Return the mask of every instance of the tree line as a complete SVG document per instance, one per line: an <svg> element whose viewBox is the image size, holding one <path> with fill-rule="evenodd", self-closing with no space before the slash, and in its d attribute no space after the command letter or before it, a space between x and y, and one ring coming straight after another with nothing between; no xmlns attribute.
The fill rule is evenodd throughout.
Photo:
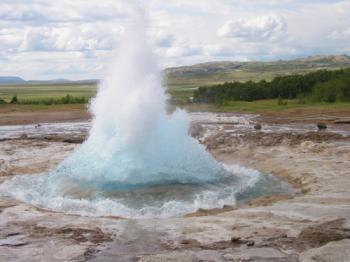
<svg viewBox="0 0 350 262"><path fill-rule="evenodd" d="M301 75L297 74L285 76L276 76L273 80L269 81L262 80L258 82L249 81L247 82L226 82L222 84L210 86L200 87L194 92L194 101L199 102L223 104L227 101L251 101L263 99L285 99L306 98L315 102L323 102L350 101L350 68L331 71L327 70L320 70Z"/></svg>

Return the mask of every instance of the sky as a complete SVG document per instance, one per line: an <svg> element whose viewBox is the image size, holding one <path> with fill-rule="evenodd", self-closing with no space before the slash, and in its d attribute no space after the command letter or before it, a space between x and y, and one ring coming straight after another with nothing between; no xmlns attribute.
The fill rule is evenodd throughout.
<svg viewBox="0 0 350 262"><path fill-rule="evenodd" d="M146 0L140 1L146 10L149 18L147 30L149 40L162 68L217 60L224 61L239 61L292 59L311 55L350 54L350 0L214 0ZM26 79L53 79L64 78L72 80L102 78L106 68L128 27L137 0L0 0L0 76L20 76Z"/></svg>

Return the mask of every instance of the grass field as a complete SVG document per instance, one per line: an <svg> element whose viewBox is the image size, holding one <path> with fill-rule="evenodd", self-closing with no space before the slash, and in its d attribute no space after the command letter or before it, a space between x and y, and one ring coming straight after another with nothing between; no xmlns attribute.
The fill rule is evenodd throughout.
<svg viewBox="0 0 350 262"><path fill-rule="evenodd" d="M96 86L92 85L72 84L26 84L22 85L0 85L0 98L4 99L5 101L10 102L11 98L16 94L19 100L39 100L51 98L60 98L66 96L67 94L71 95L75 97L91 97L95 95L96 91Z"/></svg>
<svg viewBox="0 0 350 262"><path fill-rule="evenodd" d="M300 101L296 99L292 100L285 100L285 105L279 105L278 100L274 99L269 100L259 100L251 102L241 101L233 101L229 102L224 105L202 104L187 104L182 107L189 111L201 111L224 112L238 112L261 113L269 113L273 112L280 113L295 111L307 111L321 113L326 113L332 111L346 111L350 114L350 103L341 102L333 103L313 103L309 102L305 103L300 103Z"/></svg>
<svg viewBox="0 0 350 262"><path fill-rule="evenodd" d="M0 85L0 98L4 99L8 103L10 102L13 96L17 95L19 101L23 100L42 101L46 99L55 99L64 97L68 94L74 97L86 97L90 98L96 95L97 86L93 85L61 84L47 84L43 85L26 84L22 85ZM178 88L171 88L167 89L167 93L176 101L182 103L187 101L193 94L194 88Z"/></svg>
<svg viewBox="0 0 350 262"><path fill-rule="evenodd" d="M51 111L49 112L60 111L66 111L79 110L84 111L88 108L86 104L66 104L44 105L37 105L9 104L0 104L0 114L16 113L27 112L46 112Z"/></svg>
<svg viewBox="0 0 350 262"><path fill-rule="evenodd" d="M330 110L348 110L350 114L350 103L312 103L310 102L302 103L298 100L285 100L286 105L279 105L277 99L269 100L260 100L252 102L240 101L234 101L228 102L223 105L203 104L195 104L187 103L187 99L193 94L193 88L184 88L175 87L167 89L170 96L176 105L184 108L189 111L239 112L254 112L258 113L271 112L285 112L289 110L315 110L319 112ZM93 97L96 93L97 88L93 85L73 85L61 84L49 85L0 85L0 98L4 98L8 103L13 95L17 95L19 99L28 99L37 100L51 98L60 98L69 94L76 97ZM85 104L79 105L6 105L0 105L2 112L38 111L57 110L79 110L77 109L86 110Z"/></svg>

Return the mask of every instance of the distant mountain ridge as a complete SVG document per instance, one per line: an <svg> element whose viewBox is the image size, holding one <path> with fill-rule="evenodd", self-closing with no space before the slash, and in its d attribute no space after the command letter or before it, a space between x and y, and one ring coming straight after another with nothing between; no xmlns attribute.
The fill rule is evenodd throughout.
<svg viewBox="0 0 350 262"><path fill-rule="evenodd" d="M0 76L0 84L3 83L14 83L12 84L18 83L18 84L22 83L26 83L26 81L20 77L16 76Z"/></svg>
<svg viewBox="0 0 350 262"><path fill-rule="evenodd" d="M267 62L251 61L247 62L231 61L216 61L196 64L189 66L183 66L167 68L164 72L168 79L168 86L179 86L194 87L203 84L210 84L233 80L242 81L270 78L276 75L283 75L295 73L303 73L321 69L336 69L344 67L350 67L350 56L346 55L333 55L323 56L320 55L316 56L310 56L303 58L288 60L282 60ZM94 85L98 84L101 80L97 79L78 80L76 81L60 78L52 80L25 80L17 76L2 76L0 79L0 84L79 84Z"/></svg>
<svg viewBox="0 0 350 262"><path fill-rule="evenodd" d="M225 61L216 61L197 64L189 66L184 66L168 68L165 71L168 76L173 77L179 77L183 76L212 74L220 72L224 73L242 70L251 71L258 71L289 70L297 70L328 69L344 67L350 67L350 56L346 55L335 55L323 56L319 55L317 56L308 56L308 57L290 60L282 60L267 62L263 62L251 61L247 62Z"/></svg>
<svg viewBox="0 0 350 262"><path fill-rule="evenodd" d="M99 79L95 79L77 80L59 79L56 79L52 80L28 80L27 83L30 84L85 84L90 85L97 84L101 81Z"/></svg>
<svg viewBox="0 0 350 262"><path fill-rule="evenodd" d="M75 80L63 79L43 80L24 80L23 78L15 76L0 76L0 85L3 84L14 84L12 85L21 84L77 84L75 85L82 84L91 85L98 84L100 80L98 79Z"/></svg>

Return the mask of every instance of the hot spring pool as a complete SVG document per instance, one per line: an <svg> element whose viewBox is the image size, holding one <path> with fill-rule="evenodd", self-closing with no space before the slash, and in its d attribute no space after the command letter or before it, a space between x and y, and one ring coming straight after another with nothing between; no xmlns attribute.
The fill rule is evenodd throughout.
<svg viewBox="0 0 350 262"><path fill-rule="evenodd" d="M263 174L255 170L239 166L230 166L224 165L229 174L221 180L208 183L196 183L190 184L172 183L161 185L136 186L126 189L115 187L111 184L103 188L85 187L78 185L70 185L64 193L59 195L47 189L49 174L18 176L6 181L0 185L0 195L10 197L50 210L71 214L89 216L115 216L129 218L137 218L172 217L181 216L202 209L221 208L225 205L234 205L238 202L245 201L262 196L276 194L287 194L291 192L287 184L271 176Z"/></svg>

